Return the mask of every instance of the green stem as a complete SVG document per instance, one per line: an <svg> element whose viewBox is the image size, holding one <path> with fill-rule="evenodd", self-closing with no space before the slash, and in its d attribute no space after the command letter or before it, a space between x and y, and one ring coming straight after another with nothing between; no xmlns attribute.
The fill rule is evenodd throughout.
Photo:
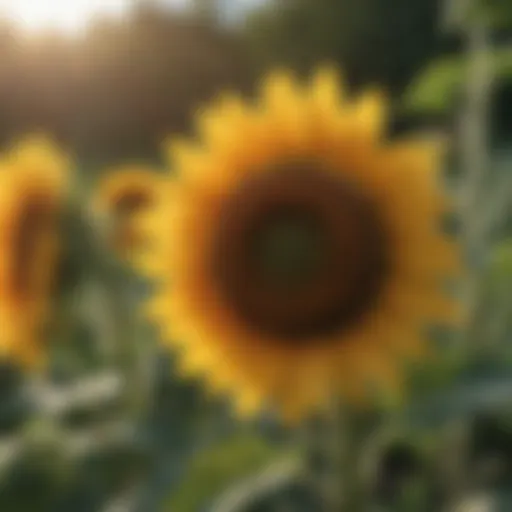
<svg viewBox="0 0 512 512"><path fill-rule="evenodd" d="M465 175L465 186L462 205L464 222L463 237L469 254L483 253L488 247L488 236L479 226L478 221L482 204L482 185L489 168L488 138L489 134L489 110L493 79L492 58L488 27L485 20L471 18L465 28L467 40L468 69L467 84L467 104L461 120L461 131L462 145L461 160ZM469 277L467 294L469 309L469 319L466 332L465 341L469 347L478 348L486 341L479 335L479 314L482 296L482 268L475 267Z"/></svg>
<svg viewBox="0 0 512 512"><path fill-rule="evenodd" d="M325 451L330 463L328 472L322 485L322 494L327 512L367 512L367 494L364 488L364 482L361 467L361 457L365 436L360 430L357 416L347 409L340 406L338 402L334 402L331 408L327 434Z"/></svg>
<svg viewBox="0 0 512 512"><path fill-rule="evenodd" d="M115 360L125 377L124 405L128 414L134 416L139 416L145 412L150 402L150 381L146 365L149 355L147 351L150 350L147 340L143 340L142 329L142 324L137 310L135 297L136 289L132 277L123 269L106 265L103 274L106 285L112 320L112 328L116 343Z"/></svg>

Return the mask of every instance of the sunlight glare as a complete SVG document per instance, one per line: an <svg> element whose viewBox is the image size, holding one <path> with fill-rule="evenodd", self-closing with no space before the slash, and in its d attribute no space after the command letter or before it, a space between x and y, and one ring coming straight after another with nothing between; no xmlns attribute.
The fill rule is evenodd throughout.
<svg viewBox="0 0 512 512"><path fill-rule="evenodd" d="M78 32L85 27L92 17L98 14L111 14L115 15L123 13L133 3L129 0L0 0L0 18L5 18L24 28L35 31L53 28L68 32Z"/></svg>

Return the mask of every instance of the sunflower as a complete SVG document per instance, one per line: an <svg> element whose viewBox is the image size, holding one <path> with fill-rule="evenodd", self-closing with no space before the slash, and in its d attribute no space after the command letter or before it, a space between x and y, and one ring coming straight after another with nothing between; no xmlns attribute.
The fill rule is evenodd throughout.
<svg viewBox="0 0 512 512"><path fill-rule="evenodd" d="M443 144L417 136L391 142L386 135L386 99L377 91L368 91L349 101L336 71L325 67L316 72L308 85L299 84L288 72L273 73L262 84L260 101L250 106L234 95L227 95L198 115L198 140L170 141L167 147L177 175L160 188L158 204L144 223L153 244L141 263L143 270L159 284L148 308L150 316L162 329L163 337L180 351L180 368L184 375L203 376L214 393L230 393L239 412L251 414L270 404L290 419L297 419L332 400L332 393L359 405L374 389L389 397L400 397L403 389L398 366L402 359L423 358L428 351L425 326L453 321L459 317L458 301L446 294L446 279L457 274L460 266L456 244L444 234L441 222L451 203L443 190L440 169Z"/></svg>
<svg viewBox="0 0 512 512"><path fill-rule="evenodd" d="M44 337L44 329L50 311L52 290L54 285L59 254L59 215L65 196L68 161L53 143L41 137L31 137L10 148L0 160L0 349L4 356L25 365L37 365L43 361L45 352L41 342Z"/></svg>
<svg viewBox="0 0 512 512"><path fill-rule="evenodd" d="M106 176L101 183L93 202L93 210L96 215L106 220L108 225L107 236L108 243L117 255L125 258L131 256L134 250L138 250L143 243L137 221L138 217L143 214L152 206L159 181L159 176L154 170L144 165L134 164L113 169L107 172Z"/></svg>

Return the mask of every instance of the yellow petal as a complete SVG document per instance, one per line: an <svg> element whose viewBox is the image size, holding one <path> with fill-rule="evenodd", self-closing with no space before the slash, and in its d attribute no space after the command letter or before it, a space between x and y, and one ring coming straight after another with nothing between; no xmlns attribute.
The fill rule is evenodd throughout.
<svg viewBox="0 0 512 512"><path fill-rule="evenodd" d="M312 87L312 94L314 100L323 111L338 111L344 100L344 87L338 73L333 67L326 66L319 69L313 78Z"/></svg>
<svg viewBox="0 0 512 512"><path fill-rule="evenodd" d="M387 127L389 113L388 104L382 91L375 89L363 93L354 106L353 114L353 121L357 127L361 130L367 140L374 142L379 142L385 134Z"/></svg>

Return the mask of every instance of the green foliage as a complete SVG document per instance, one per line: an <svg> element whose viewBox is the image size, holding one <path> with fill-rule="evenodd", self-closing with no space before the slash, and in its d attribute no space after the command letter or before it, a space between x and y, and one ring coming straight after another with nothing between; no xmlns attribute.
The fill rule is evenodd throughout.
<svg viewBox="0 0 512 512"><path fill-rule="evenodd" d="M24 428L21 434L26 443L10 472L2 475L0 491L0 509L12 512L29 512L33 510L44 512L55 510L55 504L70 484L74 476L75 467L62 446L62 432L56 425L43 420L31 422Z"/></svg>
<svg viewBox="0 0 512 512"><path fill-rule="evenodd" d="M365 0L351 1L329 0L274 0L254 13L247 20L246 35L255 58L265 66L281 64L306 72L320 61L331 61L341 66L350 82L357 85L369 83L382 83L392 91L399 91L430 57L436 53L440 43L435 28L439 13L437 3L430 0Z"/></svg>
<svg viewBox="0 0 512 512"><path fill-rule="evenodd" d="M476 4L472 10L468 14L469 20L473 19L481 21L485 20L489 26L498 29L512 26L512 5L509 0L481 0L481 2Z"/></svg>
<svg viewBox="0 0 512 512"><path fill-rule="evenodd" d="M197 512L210 500L216 497L236 481L248 476L264 467L278 456L278 452L262 438L249 433L242 433L207 450L198 453L191 461L189 467L185 470L182 484L166 504L164 510L171 512L177 511L184 512Z"/></svg>
<svg viewBox="0 0 512 512"><path fill-rule="evenodd" d="M496 279L508 278L512 278L512 240L509 240L502 243L496 250L494 254L493 274Z"/></svg>
<svg viewBox="0 0 512 512"><path fill-rule="evenodd" d="M425 481L419 478L413 479L406 485L393 508L393 512L410 512L414 510L416 512L426 512L426 504L428 501L429 493L430 489Z"/></svg>
<svg viewBox="0 0 512 512"><path fill-rule="evenodd" d="M470 351L464 350L464 346L455 343L452 350L440 347L442 357L432 363L410 368L410 378L409 385L414 401L407 415L412 423L427 425L439 425L455 417L464 416L468 417L481 410L500 410L506 407L510 391L512 371L512 348L509 343L511 323L510 294L512 279L512 243L506 240L493 251L488 271L483 277L481 293L485 300L483 306L487 310L480 327L482 336L486 336L486 341L478 350ZM492 316L501 310L505 313L501 330L496 331ZM442 346L449 344L450 340L446 333L437 333L435 336ZM506 315L506 307L510 313Z"/></svg>
<svg viewBox="0 0 512 512"><path fill-rule="evenodd" d="M406 92L403 105L405 109L412 112L429 113L441 113L451 109L466 79L467 58L457 56L438 59L426 68L411 85ZM512 80L512 50L506 49L495 50L492 59L492 65L497 76L504 80Z"/></svg>

